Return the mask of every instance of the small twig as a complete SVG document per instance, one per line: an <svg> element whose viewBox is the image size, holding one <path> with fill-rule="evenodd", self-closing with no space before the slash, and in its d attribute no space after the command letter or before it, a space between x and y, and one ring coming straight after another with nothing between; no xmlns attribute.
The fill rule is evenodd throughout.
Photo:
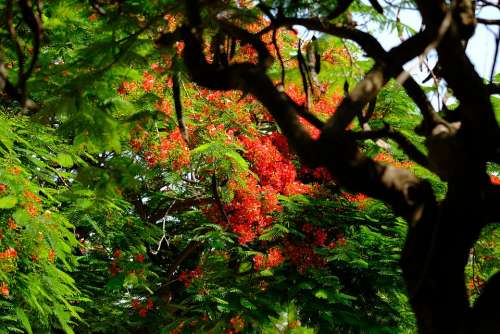
<svg viewBox="0 0 500 334"><path fill-rule="evenodd" d="M161 247L163 240L165 240L168 247L169 243L168 240L166 236L166 219L164 216L162 223L162 228L163 234L158 243L158 247L157 247L156 251L150 250L150 251L153 255L157 255L161 248ZM165 214L165 216L167 216L169 212L176 202L176 200L174 200L167 210Z"/></svg>
<svg viewBox="0 0 500 334"><path fill-rule="evenodd" d="M387 124L385 124L385 127L380 129L360 132L349 132L349 136L356 140L375 139L383 137L389 138L395 141L408 156L413 160L419 164L424 167L428 167L428 158L408 139L404 135Z"/></svg>
<svg viewBox="0 0 500 334"><path fill-rule="evenodd" d="M276 36L277 32L277 30L275 29L273 29L272 40L273 45L276 51L278 59L280 63L281 71L281 81L280 83L283 89L284 89L285 85L285 68L282 56L278 45Z"/></svg>
<svg viewBox="0 0 500 334"><path fill-rule="evenodd" d="M434 83L434 84L436 87L437 100L438 108L438 112L441 111L440 95L439 90L439 80L432 69L429 67L428 63L424 58L423 62L426 67L430 73L433 79Z"/></svg>
<svg viewBox="0 0 500 334"><path fill-rule="evenodd" d="M310 108L309 89L310 81L308 75L308 70L303 56L301 50L301 41L299 40L298 44L297 53L297 57L298 63L303 85L303 88L306 96L306 100L304 106L308 111Z"/></svg>
<svg viewBox="0 0 500 334"><path fill-rule="evenodd" d="M500 26L499 28L499 32L496 36L495 40L496 44L495 49L493 62L490 74L489 83L492 83L494 78L496 64L497 62L497 58L499 50L500 40Z"/></svg>
<svg viewBox="0 0 500 334"><path fill-rule="evenodd" d="M217 186L217 182L215 174L212 175L211 185L213 196L216 203L219 208L221 214L227 223L229 223L229 219L225 210L222 202L218 192Z"/></svg>
<svg viewBox="0 0 500 334"><path fill-rule="evenodd" d="M367 111L364 117L364 123L367 123L373 115L374 114L377 100L377 97L376 97L371 101L370 102L368 106Z"/></svg>

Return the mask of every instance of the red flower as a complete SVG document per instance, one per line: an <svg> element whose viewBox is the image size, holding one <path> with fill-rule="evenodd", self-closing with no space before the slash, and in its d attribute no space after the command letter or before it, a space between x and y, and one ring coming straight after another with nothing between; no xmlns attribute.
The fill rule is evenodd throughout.
<svg viewBox="0 0 500 334"><path fill-rule="evenodd" d="M341 234L337 235L337 241L339 246L344 246L346 244L346 240L344 236L342 235L344 234Z"/></svg>
<svg viewBox="0 0 500 334"><path fill-rule="evenodd" d="M42 202L40 198L31 192L29 191L25 191L23 195L25 198L36 202L40 204Z"/></svg>
<svg viewBox="0 0 500 334"><path fill-rule="evenodd" d="M140 309L138 313L140 317L144 318L147 317L148 311L149 310L145 308L141 308L143 309Z"/></svg>
<svg viewBox="0 0 500 334"><path fill-rule="evenodd" d="M333 241L329 243L327 247L330 249L336 248L337 246L335 241Z"/></svg>
<svg viewBox="0 0 500 334"><path fill-rule="evenodd" d="M276 247L269 249L268 254L268 260L267 258L268 266L271 267L275 267L279 265L284 262L284 258L282 254L280 249Z"/></svg>
<svg viewBox="0 0 500 334"><path fill-rule="evenodd" d="M14 248L10 248L2 252L0 252L0 260L2 259L6 259L13 258L17 257L17 252Z"/></svg>
<svg viewBox="0 0 500 334"><path fill-rule="evenodd" d="M139 299L132 299L131 303L131 307L135 309L137 309L141 308L142 305Z"/></svg>
<svg viewBox="0 0 500 334"><path fill-rule="evenodd" d="M154 305L153 301L152 299L148 299L146 304L146 308L149 310L153 309Z"/></svg>
<svg viewBox="0 0 500 334"><path fill-rule="evenodd" d="M117 266L116 260L113 260L110 268L110 272L112 276L116 276L121 270L118 265Z"/></svg>
<svg viewBox="0 0 500 334"><path fill-rule="evenodd" d="M10 292L8 285L4 282L3 281L0 285L0 294L1 294L6 297L9 296Z"/></svg>
<svg viewBox="0 0 500 334"><path fill-rule="evenodd" d="M191 279L189 273L185 271L184 271L180 273L179 278L178 278L180 282L181 282L185 285L186 289L187 287L188 289L191 284Z"/></svg>
<svg viewBox="0 0 500 334"><path fill-rule="evenodd" d="M325 242L327 238L327 232L322 229L319 229L314 232L314 241L315 245L320 246L322 246Z"/></svg>
<svg viewBox="0 0 500 334"><path fill-rule="evenodd" d="M267 263L265 256L262 254L256 254L253 259L254 265L256 270L260 270L266 267L266 263Z"/></svg>
<svg viewBox="0 0 500 334"><path fill-rule="evenodd" d="M143 254L138 254L135 256L135 260L140 263L143 263L145 258Z"/></svg>
<svg viewBox="0 0 500 334"><path fill-rule="evenodd" d="M10 218L9 217L7 224L8 222L8 228L11 229L16 229L17 227L16 223L15 223L14 219Z"/></svg>
<svg viewBox="0 0 500 334"><path fill-rule="evenodd" d="M311 224L307 223L303 225L302 226L302 231L306 233L311 233L313 230L313 226Z"/></svg>
<svg viewBox="0 0 500 334"><path fill-rule="evenodd" d="M49 262L53 263L55 259L56 254L54 250L55 249L51 249L49 253L48 258Z"/></svg>
<svg viewBox="0 0 500 334"><path fill-rule="evenodd" d="M143 74L143 79L142 86L145 92L150 92L153 90L155 82L155 77L146 71L144 71Z"/></svg>
<svg viewBox="0 0 500 334"><path fill-rule="evenodd" d="M234 329L236 333L237 333L243 330L244 326L244 320L240 317L242 316L238 315L230 319L230 322Z"/></svg>

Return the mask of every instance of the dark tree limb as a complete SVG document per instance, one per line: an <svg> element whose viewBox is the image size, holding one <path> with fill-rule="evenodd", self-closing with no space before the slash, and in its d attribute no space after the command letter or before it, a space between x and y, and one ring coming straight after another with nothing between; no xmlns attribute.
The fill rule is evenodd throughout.
<svg viewBox="0 0 500 334"><path fill-rule="evenodd" d="M178 126L181 135L185 143L189 148L189 139L187 129L184 120L182 110L182 104L180 94L180 88L179 84L180 76L180 72L173 73L172 83L173 81L173 94L174 104Z"/></svg>
<svg viewBox="0 0 500 334"><path fill-rule="evenodd" d="M229 218L226 212L223 204L219 195L217 181L216 176L217 175L213 174L211 180L211 187L213 198L217 206L218 207L222 217L224 218L225 222L229 223Z"/></svg>
<svg viewBox="0 0 500 334"><path fill-rule="evenodd" d="M369 0L369 1L372 6L379 14L383 14L383 9L379 2L376 0Z"/></svg>
<svg viewBox="0 0 500 334"><path fill-rule="evenodd" d="M284 63L279 46L278 45L276 36L277 34L277 30L275 29L273 29L272 38L272 42L274 47L276 51L277 57L279 61L281 70L281 79L280 83L283 88L285 87L285 68Z"/></svg>
<svg viewBox="0 0 500 334"><path fill-rule="evenodd" d="M500 83L491 83L486 86L486 87L488 94L491 95L500 94Z"/></svg>
<svg viewBox="0 0 500 334"><path fill-rule="evenodd" d="M312 113L306 109L304 108L300 108L300 106L297 110L297 114L301 117L303 118L318 129L321 130L325 124L325 123L318 118Z"/></svg>
<svg viewBox="0 0 500 334"><path fill-rule="evenodd" d="M476 18L476 21L479 23L487 25L500 25L500 20L496 19L477 18Z"/></svg>

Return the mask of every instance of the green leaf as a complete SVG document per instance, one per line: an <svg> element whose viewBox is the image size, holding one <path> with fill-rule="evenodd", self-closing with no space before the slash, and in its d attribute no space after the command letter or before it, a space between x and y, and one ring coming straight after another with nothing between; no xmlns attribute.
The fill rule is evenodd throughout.
<svg viewBox="0 0 500 334"><path fill-rule="evenodd" d="M314 285L312 283L304 281L305 282L301 282L298 286L299 289L303 289L310 290L314 288Z"/></svg>
<svg viewBox="0 0 500 334"><path fill-rule="evenodd" d="M15 206L17 202L17 198L14 196L4 196L6 197L0 198L0 208L3 209L7 209L11 208Z"/></svg>
<svg viewBox="0 0 500 334"><path fill-rule="evenodd" d="M241 263L239 268L239 272L242 273L249 271L252 267L252 263L250 262L244 262L242 263Z"/></svg>
<svg viewBox="0 0 500 334"><path fill-rule="evenodd" d="M230 304L226 301L220 298L214 296L213 299L219 304L227 305Z"/></svg>
<svg viewBox="0 0 500 334"><path fill-rule="evenodd" d="M29 334L33 334L29 319L28 318L26 314L21 308L17 307L15 311L18 319Z"/></svg>
<svg viewBox="0 0 500 334"><path fill-rule="evenodd" d="M240 304L244 307L248 309L252 310L256 309L256 306L247 299L242 297L240 300Z"/></svg>
<svg viewBox="0 0 500 334"><path fill-rule="evenodd" d="M351 260L351 264L355 265L364 269L368 268L369 266L368 262L365 261L361 259L356 259L352 261Z"/></svg>
<svg viewBox="0 0 500 334"><path fill-rule="evenodd" d="M66 153L59 153L55 158L54 160L62 167L68 168L72 167L74 163L72 158L71 155L70 155Z"/></svg>
<svg viewBox="0 0 500 334"><path fill-rule="evenodd" d="M317 291L316 291L314 295L315 295L316 298L323 299L328 299L328 294L326 290L321 289Z"/></svg>
<svg viewBox="0 0 500 334"><path fill-rule="evenodd" d="M271 276L273 276L273 272L270 270L263 270L260 272L260 276L266 277Z"/></svg>

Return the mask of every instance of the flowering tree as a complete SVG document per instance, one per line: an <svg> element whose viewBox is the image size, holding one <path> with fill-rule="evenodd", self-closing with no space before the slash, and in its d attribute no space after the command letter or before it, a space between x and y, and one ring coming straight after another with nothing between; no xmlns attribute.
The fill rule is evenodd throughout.
<svg viewBox="0 0 500 334"><path fill-rule="evenodd" d="M295 2L212 2L189 0L184 2L152 1L141 3L126 1L54 1L42 8L38 1L0 2L5 23L1 31L5 44L0 64L2 119L0 130L0 307L5 315L0 321L6 332L159 333L322 333L411 333L417 325L420 333L493 333L499 330L493 296L498 295L498 231L492 223L497 222L498 174L498 125L494 115L498 86L493 77L485 85L465 56L463 44L471 37L475 23L496 24L477 18L473 2L405 1L380 5L377 1ZM402 70L403 64L435 47L440 63L432 73L437 88L442 77L458 101L436 113L420 85ZM404 42L387 52L371 34L357 28L351 14L393 27ZM418 8L425 26L418 34L400 22L398 7Z"/></svg>

